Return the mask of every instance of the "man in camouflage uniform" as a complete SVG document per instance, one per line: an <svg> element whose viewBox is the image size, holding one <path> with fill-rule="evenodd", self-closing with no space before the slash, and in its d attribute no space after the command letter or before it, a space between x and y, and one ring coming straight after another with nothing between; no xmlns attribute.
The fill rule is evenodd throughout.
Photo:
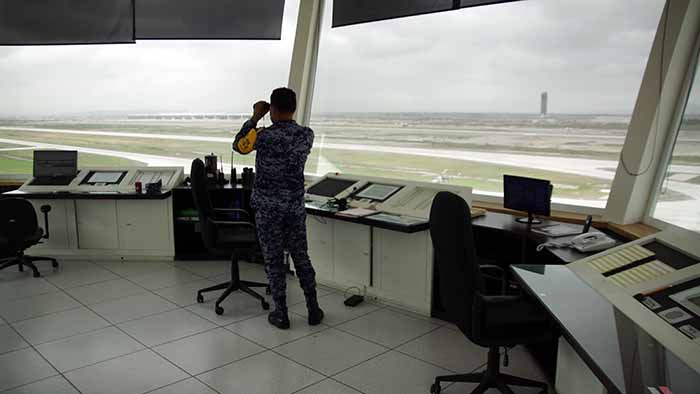
<svg viewBox="0 0 700 394"><path fill-rule="evenodd" d="M280 88L274 90L269 104L263 101L256 102L252 118L245 122L233 143L234 150L245 155L256 149L256 174L251 205L255 211L256 226L275 307L268 317L269 322L282 330L290 327L286 302L286 275L284 263L284 253L285 247L292 257L300 284L305 296L308 312L308 324L319 325L323 318L323 313L318 304L316 290L315 272L311 264L307 251L306 214L304 200L304 167L313 143L314 133L310 128L298 125L293 118L296 108L296 94L291 89ZM257 122L269 111L273 125L256 131Z"/></svg>

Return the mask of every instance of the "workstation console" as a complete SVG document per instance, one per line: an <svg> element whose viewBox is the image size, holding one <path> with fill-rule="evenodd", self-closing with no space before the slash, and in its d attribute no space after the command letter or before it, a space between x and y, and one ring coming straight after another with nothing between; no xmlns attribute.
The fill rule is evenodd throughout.
<svg viewBox="0 0 700 394"><path fill-rule="evenodd" d="M32 248L41 249L41 253L59 257L95 258L102 257L172 259L174 255L174 243L172 213L172 189L183 181L183 167L85 167L78 169L78 154L74 151L38 151L34 152L34 175L17 190L4 194L4 196L25 198L31 201L38 213L43 205L50 205L51 238Z"/></svg>

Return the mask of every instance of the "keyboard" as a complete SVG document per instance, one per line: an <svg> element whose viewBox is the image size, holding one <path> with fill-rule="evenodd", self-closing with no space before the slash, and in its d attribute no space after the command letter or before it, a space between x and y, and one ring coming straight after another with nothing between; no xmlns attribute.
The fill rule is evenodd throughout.
<svg viewBox="0 0 700 394"><path fill-rule="evenodd" d="M37 177L39 178L34 178L30 185L41 186L66 186L70 184L75 177Z"/></svg>

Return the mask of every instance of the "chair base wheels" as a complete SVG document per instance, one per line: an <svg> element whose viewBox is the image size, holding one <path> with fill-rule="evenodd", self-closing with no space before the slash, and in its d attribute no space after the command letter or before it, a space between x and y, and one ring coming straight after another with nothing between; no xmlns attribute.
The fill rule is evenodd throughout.
<svg viewBox="0 0 700 394"><path fill-rule="evenodd" d="M271 293L272 295L271 290L269 286L266 288L266 295L271 295Z"/></svg>
<svg viewBox="0 0 700 394"><path fill-rule="evenodd" d="M215 309L215 313L218 315L223 315L224 311L224 308L219 306L216 306Z"/></svg>
<svg viewBox="0 0 700 394"><path fill-rule="evenodd" d="M58 268L59 265L57 261L53 260L55 261L52 261L52 267L54 268Z"/></svg>
<svg viewBox="0 0 700 394"><path fill-rule="evenodd" d="M269 310L270 308L270 304L267 302L266 301L262 301L261 305L264 310Z"/></svg>
<svg viewBox="0 0 700 394"><path fill-rule="evenodd" d="M197 303L204 303L204 298L202 294L198 294L196 298Z"/></svg>
<svg viewBox="0 0 700 394"><path fill-rule="evenodd" d="M439 383L435 383L431 385L430 392L432 394L440 394L441 392L441 387Z"/></svg>
<svg viewBox="0 0 700 394"><path fill-rule="evenodd" d="M34 278L38 278L42 276L41 275L40 272L36 271L34 273L33 271L33 276Z"/></svg>

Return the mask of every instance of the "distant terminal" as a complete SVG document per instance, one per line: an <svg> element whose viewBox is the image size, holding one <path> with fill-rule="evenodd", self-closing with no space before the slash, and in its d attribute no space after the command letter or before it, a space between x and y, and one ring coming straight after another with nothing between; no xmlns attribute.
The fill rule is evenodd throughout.
<svg viewBox="0 0 700 394"><path fill-rule="evenodd" d="M128 119L133 120L238 120L246 117L242 114L220 113L156 113L154 114L132 114L128 115Z"/></svg>

